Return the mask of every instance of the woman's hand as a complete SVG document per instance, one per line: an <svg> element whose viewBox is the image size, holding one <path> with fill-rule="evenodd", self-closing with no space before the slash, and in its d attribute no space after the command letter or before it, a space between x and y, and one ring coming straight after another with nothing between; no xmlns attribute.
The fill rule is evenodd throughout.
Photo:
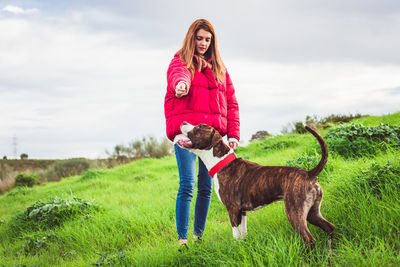
<svg viewBox="0 0 400 267"><path fill-rule="evenodd" d="M175 96L178 98L183 97L181 96L187 95L188 91L188 87L186 83L182 81L181 81L176 85L175 92L176 92Z"/></svg>
<svg viewBox="0 0 400 267"><path fill-rule="evenodd" d="M238 140L235 138L228 138L229 147L234 150L236 150L238 146Z"/></svg>
<svg viewBox="0 0 400 267"><path fill-rule="evenodd" d="M238 143L234 142L229 142L230 149L231 148L234 150L236 150L238 146Z"/></svg>

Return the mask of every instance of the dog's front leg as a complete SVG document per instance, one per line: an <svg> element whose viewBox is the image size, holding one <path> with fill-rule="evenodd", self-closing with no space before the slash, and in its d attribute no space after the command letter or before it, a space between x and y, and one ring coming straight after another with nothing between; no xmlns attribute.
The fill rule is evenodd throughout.
<svg viewBox="0 0 400 267"><path fill-rule="evenodd" d="M241 221L242 221L240 208L235 206L227 206L227 208L230 220L232 227L233 238L237 239L241 238L241 229L242 229L241 225Z"/></svg>
<svg viewBox="0 0 400 267"><path fill-rule="evenodd" d="M242 215L240 224L232 227L233 237L236 239L244 239L247 235L247 219L246 215Z"/></svg>
<svg viewBox="0 0 400 267"><path fill-rule="evenodd" d="M233 226L232 229L233 237L236 239L241 239L241 235L239 229L240 225L238 226Z"/></svg>
<svg viewBox="0 0 400 267"><path fill-rule="evenodd" d="M242 215L240 227L241 237L243 240L247 235L247 217L245 212L243 212Z"/></svg>
<svg viewBox="0 0 400 267"><path fill-rule="evenodd" d="M239 208L232 208L228 211L232 226L232 230L233 236L236 239L244 239L247 235L247 219L246 214L245 212L241 212Z"/></svg>

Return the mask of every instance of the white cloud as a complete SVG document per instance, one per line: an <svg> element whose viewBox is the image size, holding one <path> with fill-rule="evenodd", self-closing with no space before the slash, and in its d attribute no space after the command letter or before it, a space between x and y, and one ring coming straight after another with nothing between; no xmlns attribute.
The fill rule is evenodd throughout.
<svg viewBox="0 0 400 267"><path fill-rule="evenodd" d="M8 12L19 15L22 14L31 14L39 12L39 10L35 8L29 9L25 9L15 6L11 5L7 5L1 10Z"/></svg>
<svg viewBox="0 0 400 267"><path fill-rule="evenodd" d="M326 116L333 113L352 114L360 113L365 114L381 114L400 111L400 94L393 94L400 83L400 66L394 65L369 65L357 62L329 63L285 64L245 61L232 61L230 65L230 74L235 85L239 101L242 125L242 137L248 140L256 130L266 130L273 133L279 133L283 125L295 121L303 121L306 115Z"/></svg>
<svg viewBox="0 0 400 267"><path fill-rule="evenodd" d="M4 33L0 48L10 52L0 54L0 114L7 114L2 120L0 137L6 140L15 133L23 145L23 140L36 140L24 144L25 151L33 157L40 157L46 146L61 147L60 143L64 145L64 151L54 150L48 157L96 156L120 142L126 142L147 134L164 135L162 106L165 87L167 63L172 56L173 51L155 50L147 50L140 46L140 42L126 42L120 34L90 32L76 25L59 23L45 24L39 21L29 21L13 18L3 20L0 26L0 31ZM12 33L6 28L14 28ZM79 140L86 140L83 145Z"/></svg>
<svg viewBox="0 0 400 267"><path fill-rule="evenodd" d="M193 16L203 17L209 15L219 35L221 53L233 79L240 105L242 138L247 140L259 129L276 133L288 122L305 119L305 115L339 113L366 113L379 114L398 111L399 105L400 68L396 58L398 36L392 34L400 25L397 20L377 22L381 17L388 18L382 10L379 19L372 17L368 27L362 27L369 17L365 13L360 20L355 19L348 28L343 27L350 19L346 10L342 23L337 11L330 13L329 9L323 8L323 16L311 8L308 14L303 8L280 6L276 7L270 2L254 10L256 16L234 6L225 11L232 16L222 16L218 5L212 14L202 10L207 4L199 4L199 9L193 8L195 14L171 17L166 10L153 12L152 4L137 9L138 2L127 1L128 9L121 1L107 9L109 1L104 1L104 7L100 8L94 3L89 8L78 5L61 11L47 10L42 3L40 16L0 16L0 51L8 51L0 54L0 153L12 155L12 137L16 133L19 143L18 153L27 153L32 158L56 158L85 156L96 157L114 146L148 134L163 137L165 133L163 105L166 83L166 70L170 60L180 45ZM25 14L29 9L8 9L2 11L14 14ZM238 24L235 11L244 14L246 20ZM161 6L175 10L177 1ZM393 65L389 63L387 55L394 55ZM389 22L394 22L391 31L385 28ZM182 1L179 11L190 4ZM356 36L350 43L348 37L355 32ZM355 53L355 57L339 55L341 51L348 55Z"/></svg>

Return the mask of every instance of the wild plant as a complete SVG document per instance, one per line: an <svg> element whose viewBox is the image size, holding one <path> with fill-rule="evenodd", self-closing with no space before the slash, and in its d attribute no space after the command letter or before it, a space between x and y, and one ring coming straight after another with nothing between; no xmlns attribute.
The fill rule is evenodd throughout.
<svg viewBox="0 0 400 267"><path fill-rule="evenodd" d="M59 161L50 167L47 171L40 173L40 180L47 181L58 181L62 179L63 178L76 175L79 175L88 169L89 169L90 165L89 160L82 158L78 158L74 159L71 159Z"/></svg>
<svg viewBox="0 0 400 267"><path fill-rule="evenodd" d="M65 222L81 216L84 216L100 210L100 207L92 202L84 200L78 198L66 199L56 197L44 202L39 200L32 205L26 208L26 210L18 214L10 222L11 231L17 234L21 232L25 232L52 229L61 225Z"/></svg>
<svg viewBox="0 0 400 267"><path fill-rule="evenodd" d="M37 174L31 174L19 173L15 178L15 186L19 187L22 186L32 187L35 185L41 184L40 183Z"/></svg>
<svg viewBox="0 0 400 267"><path fill-rule="evenodd" d="M329 130L328 134L324 137L331 152L333 151L346 158L356 157L371 156L376 155L378 151L385 151L389 147L397 150L400 146L400 127L396 126L382 124L378 126L365 126L362 124L346 124Z"/></svg>

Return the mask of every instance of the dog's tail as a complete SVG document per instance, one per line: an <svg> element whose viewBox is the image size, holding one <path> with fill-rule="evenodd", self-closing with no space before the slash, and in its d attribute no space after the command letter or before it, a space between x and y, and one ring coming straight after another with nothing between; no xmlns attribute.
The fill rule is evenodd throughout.
<svg viewBox="0 0 400 267"><path fill-rule="evenodd" d="M316 167L309 171L308 170L309 177L314 177L321 173L327 162L328 158L328 149L326 144L322 137L314 130L311 128L307 126L305 126L305 129L313 135L315 136L319 143L321 148L322 156L320 161Z"/></svg>

